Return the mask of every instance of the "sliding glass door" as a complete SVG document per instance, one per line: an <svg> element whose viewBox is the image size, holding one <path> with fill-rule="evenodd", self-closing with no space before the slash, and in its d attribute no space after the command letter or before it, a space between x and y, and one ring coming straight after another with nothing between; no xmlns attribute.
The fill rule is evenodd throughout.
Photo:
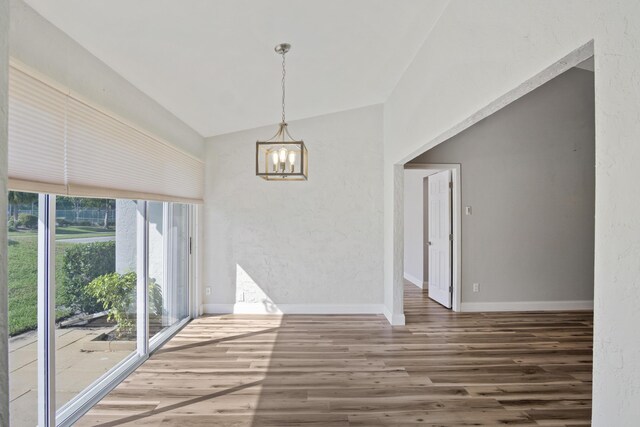
<svg viewBox="0 0 640 427"><path fill-rule="evenodd" d="M149 287L150 313L149 320L150 336L154 337L158 334L169 329L189 316L189 258L190 254L189 217L189 206L185 204L171 203L149 202Z"/></svg>
<svg viewBox="0 0 640 427"><path fill-rule="evenodd" d="M65 318L56 324L56 407L60 408L136 351L137 298L137 201L127 200L56 197L56 312Z"/></svg>
<svg viewBox="0 0 640 427"><path fill-rule="evenodd" d="M10 421L12 426L37 426L38 384L38 287L38 194L10 191L9 195L8 230L8 298L9 345Z"/></svg>
<svg viewBox="0 0 640 427"><path fill-rule="evenodd" d="M190 242L191 210L189 205L177 203L53 196L11 192L10 206L12 210L9 222L9 300L11 383L10 394L13 426L35 426L70 425L105 394L148 357L150 351L161 345L190 318Z"/></svg>

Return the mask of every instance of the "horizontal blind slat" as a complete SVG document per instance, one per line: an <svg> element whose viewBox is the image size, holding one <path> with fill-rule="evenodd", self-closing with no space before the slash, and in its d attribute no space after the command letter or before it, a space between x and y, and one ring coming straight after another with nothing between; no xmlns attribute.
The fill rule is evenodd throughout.
<svg viewBox="0 0 640 427"><path fill-rule="evenodd" d="M119 197L126 195L131 198L146 198L154 200L201 202L204 188L204 167L203 162L129 125L123 121L53 88L33 77L12 67L10 74L9 105L9 168L10 184L32 191L39 186L44 190L67 188L65 193L93 197Z"/></svg>
<svg viewBox="0 0 640 427"><path fill-rule="evenodd" d="M57 186L65 185L64 152L65 109L66 99L65 95L57 91L50 90L48 86L24 73L11 69L9 78L8 155L8 175L11 181L27 181L45 183Z"/></svg>

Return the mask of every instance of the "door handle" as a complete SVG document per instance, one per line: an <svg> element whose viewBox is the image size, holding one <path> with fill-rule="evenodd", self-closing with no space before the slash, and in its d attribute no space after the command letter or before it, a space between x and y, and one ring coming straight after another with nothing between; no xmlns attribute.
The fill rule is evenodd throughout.
<svg viewBox="0 0 640 427"><path fill-rule="evenodd" d="M430 242L429 240L427 243L428 246L431 246L432 244L431 240Z"/></svg>

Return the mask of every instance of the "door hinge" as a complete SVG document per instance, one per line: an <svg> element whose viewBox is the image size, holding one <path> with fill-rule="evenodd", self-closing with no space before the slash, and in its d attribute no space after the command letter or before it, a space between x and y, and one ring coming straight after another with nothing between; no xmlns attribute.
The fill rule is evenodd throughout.
<svg viewBox="0 0 640 427"><path fill-rule="evenodd" d="M449 240L452 241L453 241L453 234L449 234Z"/></svg>
<svg viewBox="0 0 640 427"><path fill-rule="evenodd" d="M453 288L451 285L449 288L449 292L452 293L453 292Z"/></svg>
<svg viewBox="0 0 640 427"><path fill-rule="evenodd" d="M450 185L448 185L451 190L453 187L453 183L451 182L447 183Z"/></svg>
<svg viewBox="0 0 640 427"><path fill-rule="evenodd" d="M189 255L193 254L192 253L192 239L193 238L189 237Z"/></svg>

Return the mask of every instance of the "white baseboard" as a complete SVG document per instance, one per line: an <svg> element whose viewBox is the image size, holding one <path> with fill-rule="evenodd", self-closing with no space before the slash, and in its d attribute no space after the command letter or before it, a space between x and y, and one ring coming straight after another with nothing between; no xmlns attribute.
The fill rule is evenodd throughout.
<svg viewBox="0 0 640 427"><path fill-rule="evenodd" d="M392 313L388 310L386 306L383 306L383 313L387 319L389 323L393 326L400 326L405 325L405 318L404 314L398 314L392 315Z"/></svg>
<svg viewBox="0 0 640 427"><path fill-rule="evenodd" d="M273 304L251 303L236 303L234 304L203 304L202 309L203 313L208 314L321 314L384 314L384 304Z"/></svg>
<svg viewBox="0 0 640 427"><path fill-rule="evenodd" d="M416 286L422 289L424 288L424 282L416 277L410 274L405 272L404 275L404 279L410 282Z"/></svg>
<svg viewBox="0 0 640 427"><path fill-rule="evenodd" d="M461 312L482 312L511 311L564 311L587 310L593 310L594 304L592 300L575 300L571 301L540 301L500 302L495 302L461 303Z"/></svg>

